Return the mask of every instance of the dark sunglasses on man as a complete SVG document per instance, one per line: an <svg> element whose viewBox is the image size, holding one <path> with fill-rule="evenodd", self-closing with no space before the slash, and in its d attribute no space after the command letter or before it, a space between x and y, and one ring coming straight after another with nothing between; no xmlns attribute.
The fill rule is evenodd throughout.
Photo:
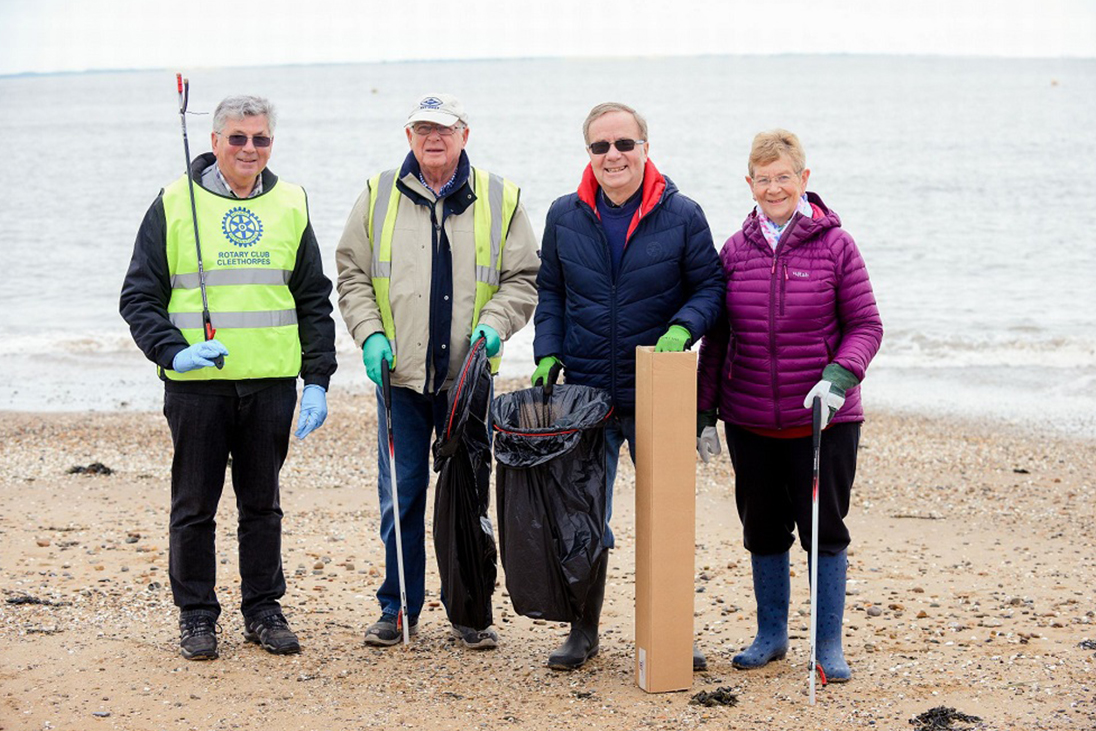
<svg viewBox="0 0 1096 731"><path fill-rule="evenodd" d="M231 146L240 147L246 146L249 136L242 134L232 134L227 136L228 142ZM256 135L250 137L253 144L256 148L262 148L269 147L272 142L272 137L263 135Z"/></svg>
<svg viewBox="0 0 1096 731"><path fill-rule="evenodd" d="M599 155L605 154L609 151L610 146L614 146L618 151L623 153L632 151L638 145L644 144L646 140L636 140L626 138L622 139L618 139L613 142L603 140L594 142L588 145L588 149L594 154Z"/></svg>

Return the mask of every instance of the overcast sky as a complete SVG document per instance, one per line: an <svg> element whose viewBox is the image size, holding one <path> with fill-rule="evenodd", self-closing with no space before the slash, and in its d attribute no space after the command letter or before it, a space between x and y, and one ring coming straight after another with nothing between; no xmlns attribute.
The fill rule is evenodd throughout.
<svg viewBox="0 0 1096 731"><path fill-rule="evenodd" d="M263 0L258 3L234 3L217 0L0 0L0 74L98 69L161 68L498 57L810 53L875 53L1058 57L1096 57L1096 0L782 0L768 4L752 0L635 0L621 3L593 0Z"/></svg>

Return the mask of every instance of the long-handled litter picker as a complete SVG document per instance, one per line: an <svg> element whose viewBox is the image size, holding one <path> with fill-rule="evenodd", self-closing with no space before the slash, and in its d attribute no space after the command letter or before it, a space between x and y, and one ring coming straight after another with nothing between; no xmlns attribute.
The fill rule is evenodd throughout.
<svg viewBox="0 0 1096 731"><path fill-rule="evenodd" d="M822 411L823 407L821 397L816 396L812 403L812 436L813 458L812 493L812 526L810 559L811 563L810 572L810 658L809 701L811 705L815 705L816 676L821 675L823 686L826 682L824 672L817 662L817 640L818 550L819 510L818 498L820 463L820 443L822 428Z"/></svg>
<svg viewBox="0 0 1096 731"><path fill-rule="evenodd" d="M199 234L199 229L196 212L193 177L192 173L186 122L186 113L189 95L189 80L183 78L181 74L176 74L180 108L179 109L183 141L190 201L193 221L200 289L203 308L202 315L204 336L206 341L212 340L217 332L212 326L207 296L202 253ZM212 359L217 369L222 369L224 364L224 355L217 355Z"/></svg>
<svg viewBox="0 0 1096 731"><path fill-rule="evenodd" d="M390 374L388 360L382 357L381 371L382 377L382 389L385 406L389 456L389 468L392 510L397 548L397 561L400 601L400 609L397 618L397 629L402 628L403 644L409 646L409 629L407 617L407 605L403 550L401 533L399 504L395 460L395 455L392 416Z"/></svg>

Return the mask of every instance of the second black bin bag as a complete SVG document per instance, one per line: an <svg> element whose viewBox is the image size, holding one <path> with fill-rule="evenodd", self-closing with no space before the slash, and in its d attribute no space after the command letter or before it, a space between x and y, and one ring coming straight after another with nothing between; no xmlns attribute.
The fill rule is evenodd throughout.
<svg viewBox="0 0 1096 731"><path fill-rule="evenodd" d="M506 587L517 614L552 621L572 621L581 614L593 578L592 569L601 555L605 520L605 426L612 409L610 397L605 390L579 385L560 385L548 388L536 387L498 396L492 406L495 455L497 463L496 492L501 557L506 575Z"/></svg>
<svg viewBox="0 0 1096 731"><path fill-rule="evenodd" d="M473 346L450 393L449 408L443 433L434 443L434 467L439 473L436 490L433 529L435 551L447 613L451 623L483 630L492 624L492 600L497 574L495 540L489 516L491 455L488 422L492 385L489 362L485 350L485 340L479 339Z"/></svg>

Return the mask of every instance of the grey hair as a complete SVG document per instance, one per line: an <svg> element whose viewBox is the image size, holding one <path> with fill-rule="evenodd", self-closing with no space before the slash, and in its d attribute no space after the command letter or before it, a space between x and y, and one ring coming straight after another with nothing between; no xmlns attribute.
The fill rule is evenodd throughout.
<svg viewBox="0 0 1096 731"><path fill-rule="evenodd" d="M213 131L219 134L223 131L226 124L230 119L241 119L245 117L266 116L271 135L273 134L276 123L276 111L273 104L265 98L251 95L237 95L227 97L220 102L215 111L213 121Z"/></svg>
<svg viewBox="0 0 1096 731"><path fill-rule="evenodd" d="M639 127L641 139L648 140L648 130L647 123L644 117L633 108L625 104L616 102L607 102L599 104L592 108L583 124L583 136L586 143L590 144L589 135L589 128L594 121L604 115L613 112L623 112L631 114Z"/></svg>

